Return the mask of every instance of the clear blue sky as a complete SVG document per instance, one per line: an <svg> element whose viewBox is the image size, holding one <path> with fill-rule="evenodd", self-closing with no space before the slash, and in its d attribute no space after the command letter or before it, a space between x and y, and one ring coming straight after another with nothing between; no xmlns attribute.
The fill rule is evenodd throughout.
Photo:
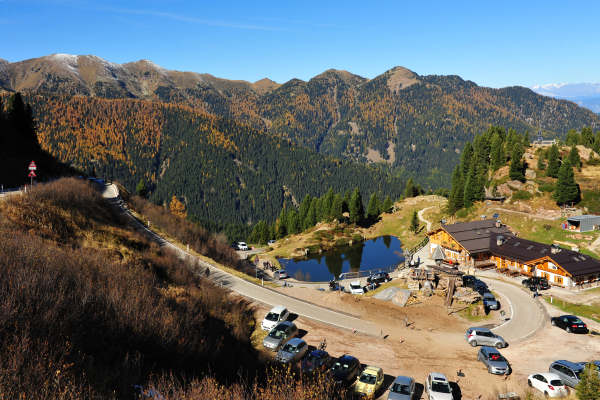
<svg viewBox="0 0 600 400"><path fill-rule="evenodd" d="M220 77L253 81L265 77L283 82L295 77L305 80L329 68L343 69L371 78L397 65L404 66L420 74L456 74L482 85L496 87L557 82L600 82L600 2L536 1L401 1L377 2L355 1L221 1L145 0L141 1L89 0L0 0L0 58L16 61L54 53L91 54L119 63L147 58L166 68L210 73Z"/></svg>

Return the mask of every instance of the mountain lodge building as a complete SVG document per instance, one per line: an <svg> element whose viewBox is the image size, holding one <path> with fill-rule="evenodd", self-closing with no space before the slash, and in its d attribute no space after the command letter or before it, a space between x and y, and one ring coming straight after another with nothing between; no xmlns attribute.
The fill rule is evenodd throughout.
<svg viewBox="0 0 600 400"><path fill-rule="evenodd" d="M430 253L439 252L440 248L447 260L470 267L482 268L490 266L502 272L532 276L546 277L551 285L566 287L574 287L600 281L600 261L592 257L571 250L563 249L556 245L548 245L516 237L506 226L495 220L483 220L447 225L442 224L441 227L428 233L430 241Z"/></svg>

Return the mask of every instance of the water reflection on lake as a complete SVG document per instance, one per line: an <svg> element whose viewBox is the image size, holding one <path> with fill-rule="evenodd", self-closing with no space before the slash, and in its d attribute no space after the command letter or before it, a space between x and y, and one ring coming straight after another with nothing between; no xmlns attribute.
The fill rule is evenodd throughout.
<svg viewBox="0 0 600 400"><path fill-rule="evenodd" d="M398 264L404 260L400 240L392 236L384 236L351 246L340 247L320 254L314 254L302 259L279 259L280 263L290 276L304 281L329 281L333 276L337 277L343 272L363 270L376 270Z"/></svg>

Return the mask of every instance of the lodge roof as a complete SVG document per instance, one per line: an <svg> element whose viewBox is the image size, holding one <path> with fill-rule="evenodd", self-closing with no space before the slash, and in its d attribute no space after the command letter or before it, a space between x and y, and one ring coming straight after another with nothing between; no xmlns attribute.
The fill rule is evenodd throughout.
<svg viewBox="0 0 600 400"><path fill-rule="evenodd" d="M593 220L600 219L600 216L596 215L591 215L587 214L585 215L573 216L566 219L569 221L578 221Z"/></svg>
<svg viewBox="0 0 600 400"><path fill-rule="evenodd" d="M574 277L594 273L600 273L600 262L594 258L584 254L571 250L559 248L558 253L552 253L552 245L540 243L513 236L505 236L502 244L498 246L497 239L498 234L490 240L490 252L499 256L516 260L523 263L527 263L534 260L547 257Z"/></svg>
<svg viewBox="0 0 600 400"><path fill-rule="evenodd" d="M504 225L500 225L500 227L496 227L496 220L492 219L481 220L469 222L464 222L447 225L442 224L441 227L457 241L468 251L472 254L490 250L490 238L498 234L511 235L510 230Z"/></svg>

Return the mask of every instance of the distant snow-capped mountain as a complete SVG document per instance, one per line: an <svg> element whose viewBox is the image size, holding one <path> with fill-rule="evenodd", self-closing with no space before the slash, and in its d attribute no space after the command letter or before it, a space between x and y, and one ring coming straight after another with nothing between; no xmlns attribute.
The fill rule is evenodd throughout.
<svg viewBox="0 0 600 400"><path fill-rule="evenodd" d="M551 84L537 85L533 86L532 90L539 94L546 96L570 100L597 113L600 113L600 83L549 83Z"/></svg>

